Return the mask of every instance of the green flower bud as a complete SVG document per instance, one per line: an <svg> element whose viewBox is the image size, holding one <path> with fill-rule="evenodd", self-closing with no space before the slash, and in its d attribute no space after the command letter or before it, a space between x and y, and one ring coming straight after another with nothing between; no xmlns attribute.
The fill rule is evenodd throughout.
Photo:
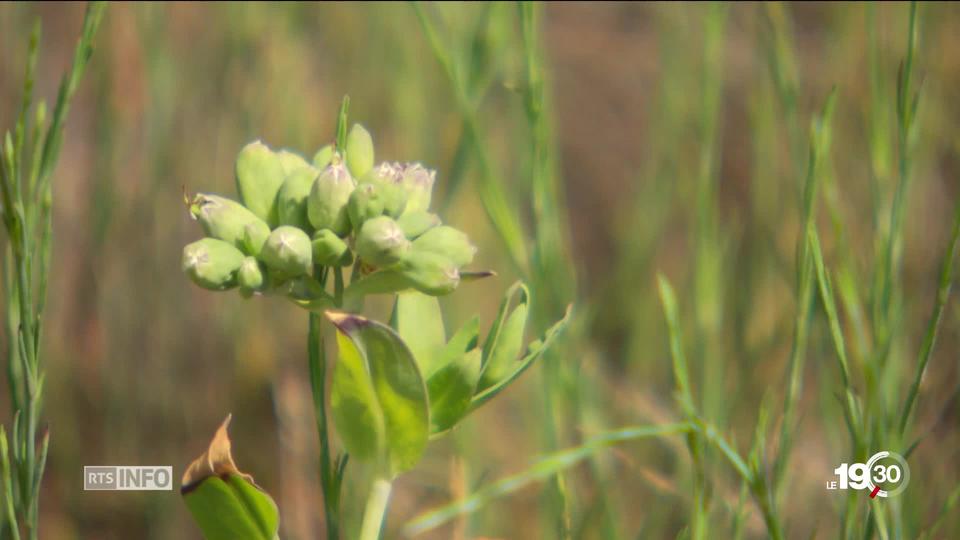
<svg viewBox="0 0 960 540"><path fill-rule="evenodd" d="M190 212L194 219L198 220L207 236L223 240L251 255L257 255L270 232L269 226L261 219L241 204L235 201L215 195L197 194L190 207Z"/></svg>
<svg viewBox="0 0 960 540"><path fill-rule="evenodd" d="M243 261L237 273L237 279L241 292L245 297L249 297L253 292L262 291L266 282L265 274L266 270L260 262L254 257L246 257Z"/></svg>
<svg viewBox="0 0 960 540"><path fill-rule="evenodd" d="M429 252L443 255L459 267L469 264L473 259L477 248L471 244L467 236L462 232L452 227L443 225L432 228L424 233L412 243L418 252Z"/></svg>
<svg viewBox="0 0 960 540"><path fill-rule="evenodd" d="M277 158L280 162L285 177L289 176L292 173L301 168L312 166L303 157L296 153L289 150L282 150L276 153Z"/></svg>
<svg viewBox="0 0 960 540"><path fill-rule="evenodd" d="M313 260L315 264L327 266L346 266L353 263L353 258L352 253L344 240L328 229L323 229L314 234L312 243L313 251Z"/></svg>
<svg viewBox="0 0 960 540"><path fill-rule="evenodd" d="M312 162L313 166L319 170L322 170L330 164L333 154L333 145L326 145L318 150L313 157Z"/></svg>
<svg viewBox="0 0 960 540"><path fill-rule="evenodd" d="M413 287L419 291L432 296L439 296L448 294L457 288L460 280L460 275L456 264L448 258L440 254L429 252L422 252L413 248L408 251L398 266L398 270L410 283Z"/></svg>
<svg viewBox="0 0 960 540"><path fill-rule="evenodd" d="M307 205L312 186L318 175L318 171L309 166L299 168L288 175L278 193L277 198L278 224L283 225L291 225L308 231L312 229L308 218Z"/></svg>
<svg viewBox="0 0 960 540"><path fill-rule="evenodd" d="M255 141L242 149L237 158L236 165L236 183L241 202L257 216L271 226L275 226L277 222L276 197L285 177L283 165L280 158L266 146L259 141Z"/></svg>
<svg viewBox="0 0 960 540"><path fill-rule="evenodd" d="M374 161L374 149L372 139L369 133L364 127L359 124L354 124L351 129L347 137L346 144L346 159L350 172L354 178L361 178L365 175L372 169Z"/></svg>
<svg viewBox="0 0 960 540"><path fill-rule="evenodd" d="M356 239L356 249L360 258L374 266L381 267L389 266L400 261L410 248L410 244L397 224L393 219L387 216L379 216L364 222Z"/></svg>
<svg viewBox="0 0 960 540"><path fill-rule="evenodd" d="M433 186L435 181L436 171L426 169L418 163L413 164L408 164L404 169L401 175L400 183L408 193L408 197L405 212L412 212L425 210L429 210L431 199Z"/></svg>
<svg viewBox="0 0 960 540"><path fill-rule="evenodd" d="M383 213L394 218L399 217L406 208L408 193L404 186L400 183L402 176L403 166L397 163L383 163L371 169L365 177L365 182L377 185L380 192L380 197L383 201Z"/></svg>
<svg viewBox="0 0 960 540"><path fill-rule="evenodd" d="M334 154L330 165L325 168L313 184L308 200L307 206L309 222L316 230L329 229L341 236L348 234L350 226L347 210L347 203L356 186L355 182L342 162L338 155Z"/></svg>
<svg viewBox="0 0 960 540"><path fill-rule="evenodd" d="M187 274L198 286L211 290L227 290L237 285L237 273L244 260L244 256L241 251L226 241L213 238L205 238L184 246L182 260L182 268Z"/></svg>
<svg viewBox="0 0 960 540"><path fill-rule="evenodd" d="M437 215L423 210L404 214L397 219L397 223L408 239L415 239L432 228L440 225L441 221Z"/></svg>
<svg viewBox="0 0 960 540"><path fill-rule="evenodd" d="M347 207L350 223L354 232L359 232L363 224L368 220L383 215L384 211L384 204L383 195L379 184L365 183L358 186L350 195Z"/></svg>
<svg viewBox="0 0 960 540"><path fill-rule="evenodd" d="M310 273L312 265L312 248L310 239L303 230L291 226L280 226L271 233L265 244L261 253L261 258L269 268L276 271L286 277L294 277Z"/></svg>

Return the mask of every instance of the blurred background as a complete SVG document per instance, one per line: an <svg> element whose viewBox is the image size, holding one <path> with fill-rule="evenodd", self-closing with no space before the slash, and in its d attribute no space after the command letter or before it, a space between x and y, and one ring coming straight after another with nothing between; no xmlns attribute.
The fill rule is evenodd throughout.
<svg viewBox="0 0 960 540"><path fill-rule="evenodd" d="M828 264L842 266L853 284L867 290L874 276L877 245L896 180L894 91L898 64L905 54L908 6L902 3L730 4L717 42L704 43L714 8L705 4L608 4L593 2L543 5L539 37L545 72L550 159L559 205L555 258L517 269L490 223L478 194L479 167L464 145L464 122L453 91L408 4L111 4L95 42L97 48L69 115L61 159L54 175L55 239L49 304L45 313L46 418L52 439L41 507L43 539L200 538L178 493L82 492L83 465L173 465L176 477L201 452L221 419L231 411L235 459L279 502L284 538L318 538L323 514L316 473L317 448L306 362L306 314L285 301L202 291L179 270L182 245L202 236L183 205L184 190L234 195L233 166L237 150L255 138L309 155L333 138L339 100L349 93L351 118L371 130L379 160L419 161L439 170L435 200L445 219L468 233L480 248L477 267L496 269L499 277L463 286L442 303L450 327L479 312L485 329L505 288L526 272L537 273L538 331L575 302L576 323L559 348L496 401L474 413L456 433L430 445L422 465L397 481L385 533L393 538L407 519L526 466L551 448L570 446L605 428L676 421L668 343L654 276L663 271L677 288L695 389L705 414L746 454L762 401L771 400L774 426L781 410L794 314L794 264L808 120L837 85L832 153L826 169L818 220ZM891 395L902 401L927 322L960 185L960 11L956 4L921 5L916 69L923 86L904 232L900 310L890 357L904 367L890 376ZM524 51L515 5L425 5L477 102L477 117L492 169L533 246L542 217L532 185ZM565 475L565 511L575 538L675 538L687 524L691 489L690 459L682 439L621 445ZM819 312L813 320L784 513L790 538L836 537L846 498L822 490L838 463L852 460L839 400L840 382L826 321ZM914 433L925 437L910 458L912 481L901 502L908 530L919 531L936 518L960 479L959 399L960 302L948 304L918 405ZM72 3L4 3L0 5L0 127L15 122L30 28L37 18L43 23L37 90L50 103L73 52L85 6ZM426 538L556 538L554 487L537 484L430 534ZM739 508L740 484L726 466L716 465L712 518L724 532ZM346 521L357 523L366 489L362 467L350 466L344 505ZM791 114L778 99L776 70L785 67L796 88L796 109ZM747 538L765 537L761 515L748 500L743 518ZM960 516L943 522L938 538L960 534ZM712 110L704 95L713 83L719 92ZM3 423L12 418L4 397Z"/></svg>

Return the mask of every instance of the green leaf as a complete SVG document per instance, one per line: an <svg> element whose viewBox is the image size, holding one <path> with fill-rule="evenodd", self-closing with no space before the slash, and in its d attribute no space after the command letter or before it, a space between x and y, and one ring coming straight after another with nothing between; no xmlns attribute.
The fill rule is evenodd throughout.
<svg viewBox="0 0 960 540"><path fill-rule="evenodd" d="M338 329L339 359L333 373L331 400L331 413L346 448L351 455L363 460L373 459L389 478L413 467L421 456L427 441L429 429L429 411L426 386L411 351L399 336L386 325L360 316L328 311L327 316Z"/></svg>
<svg viewBox="0 0 960 540"><path fill-rule="evenodd" d="M525 356L520 361L515 362L512 370L495 384L486 388L482 388L471 400L470 411L477 409L505 388L523 373L538 358L553 345L569 324L572 313L572 304L567 309L564 317L546 331L543 337L530 343Z"/></svg>
<svg viewBox="0 0 960 540"><path fill-rule="evenodd" d="M456 360L449 362L428 380L428 386L430 402L431 434L437 434L450 429L467 413L480 376L481 362L481 355L479 350L473 349Z"/></svg>
<svg viewBox="0 0 960 540"><path fill-rule="evenodd" d="M184 494L184 500L207 540L233 540L238 538L271 540L276 537L278 518L277 509L271 498L240 476L230 474L223 477L210 477L203 481L194 490Z"/></svg>
<svg viewBox="0 0 960 540"><path fill-rule="evenodd" d="M479 329L479 316L474 316L457 331L450 339L447 343L444 349L445 363L460 356L476 347L478 341Z"/></svg>
<svg viewBox="0 0 960 540"><path fill-rule="evenodd" d="M276 538L279 526L279 516L277 506L271 497L254 483L252 477L239 471L233 462L227 430L230 420L229 415L216 433L207 450L188 467L182 479L181 493L188 508L207 540L233 540L239 538L254 540L272 540Z"/></svg>
<svg viewBox="0 0 960 540"><path fill-rule="evenodd" d="M442 367L444 350L446 339L441 309L437 298L412 291L398 294L395 304L391 323L399 335L411 350L424 378L428 379Z"/></svg>
<svg viewBox="0 0 960 540"><path fill-rule="evenodd" d="M337 332L338 358L332 377L331 400L331 415L337 427L338 432L349 454L355 458L365 461L376 460L381 454L381 449L385 444L385 420L372 381L367 362L362 352L344 332Z"/></svg>
<svg viewBox="0 0 960 540"><path fill-rule="evenodd" d="M506 293L502 301L497 317L493 323L483 348L483 366L479 388L483 390L496 384L516 368L516 360L521 351L528 311L529 297L529 289L521 282L516 282ZM516 307L509 313L509 309L516 297Z"/></svg>
<svg viewBox="0 0 960 540"><path fill-rule="evenodd" d="M345 302L357 302L367 295L376 294L387 294L405 290L411 287L409 280L399 273L393 270L380 270L364 276L356 281L352 281L348 287L344 290L344 296Z"/></svg>

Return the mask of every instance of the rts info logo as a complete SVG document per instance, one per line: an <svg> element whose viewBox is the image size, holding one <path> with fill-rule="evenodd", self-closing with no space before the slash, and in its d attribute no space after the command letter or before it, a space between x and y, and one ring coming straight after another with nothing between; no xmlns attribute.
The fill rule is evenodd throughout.
<svg viewBox="0 0 960 540"><path fill-rule="evenodd" d="M904 458L899 454L888 451L882 451L875 454L865 463L842 463L833 472L838 477L837 481L827 481L826 490L841 490L852 489L868 491L871 498L880 497L890 497L900 494L908 485L910 478L910 469Z"/></svg>

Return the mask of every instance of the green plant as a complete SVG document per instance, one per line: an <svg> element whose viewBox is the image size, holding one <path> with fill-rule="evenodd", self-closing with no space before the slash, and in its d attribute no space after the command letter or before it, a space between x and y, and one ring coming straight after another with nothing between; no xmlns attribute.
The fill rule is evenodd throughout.
<svg viewBox="0 0 960 540"><path fill-rule="evenodd" d="M40 22L34 26L30 41L22 100L14 129L6 132L0 152L0 199L7 244L4 255L3 278L6 306L7 372L11 409L15 413L8 441L6 430L0 427L0 458L4 512L0 513L0 538L38 538L40 489L45 467L50 436L45 428L39 434L44 386L44 374L41 360L42 316L46 302L48 275L50 270L53 202L52 178L62 145L63 130L70 104L93 51L93 40L105 8L104 3L92 2L87 7L80 36L70 68L62 79L52 116L48 120L46 102L33 103L33 89L40 35Z"/></svg>
<svg viewBox="0 0 960 540"><path fill-rule="evenodd" d="M243 148L237 159L236 174L240 203L216 195L200 194L187 201L190 212L208 236L183 248L183 270L201 288L218 291L238 289L242 296L281 296L310 312L308 355L321 450L321 474L328 538L340 536L339 495L348 457L370 465L374 478L359 534L363 540L379 538L394 477L416 466L429 439L450 432L463 418L499 393L547 350L566 325L568 316L549 328L541 338L523 347L531 292L520 282L509 289L481 347L476 316L448 337L437 297L453 292L461 281L489 277L493 272L469 272L461 269L472 262L475 249L465 234L444 224L429 211L435 173L418 164L383 163L374 167L373 139L360 124L346 132L347 99L340 110L336 144L321 148L310 162L291 151L273 151L258 141ZM278 534L279 523L273 501L233 465L224 422L208 450L185 473L181 492L207 539L245 536L270 540ZM331 373L329 409L345 452L333 458L327 425L326 363L318 314L323 312L337 330L338 359ZM359 315L365 296L390 293L396 297L390 326ZM350 266L349 282L342 274Z"/></svg>

